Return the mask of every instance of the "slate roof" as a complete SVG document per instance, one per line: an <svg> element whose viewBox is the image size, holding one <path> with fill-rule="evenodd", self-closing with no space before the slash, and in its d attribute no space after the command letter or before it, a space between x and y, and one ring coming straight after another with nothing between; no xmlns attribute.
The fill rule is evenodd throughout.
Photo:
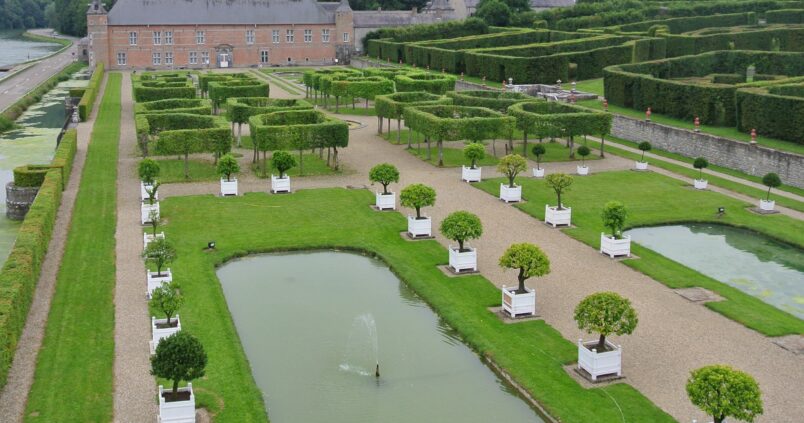
<svg viewBox="0 0 804 423"><path fill-rule="evenodd" d="M236 24L317 24L334 23L334 15L314 0L118 0L108 14L108 25L171 25Z"/></svg>

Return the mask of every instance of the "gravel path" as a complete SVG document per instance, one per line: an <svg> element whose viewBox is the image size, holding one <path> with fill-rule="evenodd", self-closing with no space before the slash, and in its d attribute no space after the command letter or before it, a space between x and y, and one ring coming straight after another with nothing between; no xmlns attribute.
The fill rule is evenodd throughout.
<svg viewBox="0 0 804 423"><path fill-rule="evenodd" d="M77 127L77 149L70 178L64 191L51 238L25 325L17 347L6 385L0 395L0 422L14 422L21 421L34 376L38 352L42 344L51 302L55 289L58 272L63 255L72 217L73 210L81 179L92 128L99 109L98 105L102 99L106 84L104 79L93 110L86 122L79 123Z"/></svg>

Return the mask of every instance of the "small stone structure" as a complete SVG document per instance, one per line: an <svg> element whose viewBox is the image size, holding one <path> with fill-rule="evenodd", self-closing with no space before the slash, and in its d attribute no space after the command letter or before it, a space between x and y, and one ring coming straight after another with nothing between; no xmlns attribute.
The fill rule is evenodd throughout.
<svg viewBox="0 0 804 423"><path fill-rule="evenodd" d="M6 217L13 220L24 220L25 217L38 192L39 187L16 187L12 181L6 184Z"/></svg>

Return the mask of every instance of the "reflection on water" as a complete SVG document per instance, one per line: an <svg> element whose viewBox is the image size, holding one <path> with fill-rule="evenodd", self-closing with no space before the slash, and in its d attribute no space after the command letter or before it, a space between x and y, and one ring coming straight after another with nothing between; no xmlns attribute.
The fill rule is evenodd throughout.
<svg viewBox="0 0 804 423"><path fill-rule="evenodd" d="M633 240L675 261L763 300L800 318L804 318L804 255L801 249L777 242L760 234L724 225L700 224L687 224L633 229L627 232Z"/></svg>
<svg viewBox="0 0 804 423"><path fill-rule="evenodd" d="M257 385L263 391L271 422L335 423L388 422L542 422L540 418L484 365L428 307L381 262L357 254L333 252L316 252L253 256L227 264L217 271L241 341L248 356ZM382 376L377 380L373 373L377 361Z"/></svg>
<svg viewBox="0 0 804 423"><path fill-rule="evenodd" d="M32 41L21 36L22 31L16 30L4 30L0 32L0 66L6 66L20 63L46 55L61 48L60 44L46 42Z"/></svg>

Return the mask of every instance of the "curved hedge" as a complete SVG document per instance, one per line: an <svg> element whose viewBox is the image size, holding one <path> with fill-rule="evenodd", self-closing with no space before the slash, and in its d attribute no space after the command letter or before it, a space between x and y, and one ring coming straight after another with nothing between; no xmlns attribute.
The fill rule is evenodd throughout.
<svg viewBox="0 0 804 423"><path fill-rule="evenodd" d="M460 106L483 107L506 113L509 107L520 102L534 100L534 97L528 95L523 93L486 90L474 90L472 91L458 91L448 92L446 95L452 99L454 105Z"/></svg>
<svg viewBox="0 0 804 423"><path fill-rule="evenodd" d="M487 108L444 105L435 105L433 106L420 106L406 107L403 113L406 125L413 130L423 134L429 138L441 141L450 141L463 140L480 141L502 137L509 138L514 128L515 119L493 110Z"/></svg>
<svg viewBox="0 0 804 423"><path fill-rule="evenodd" d="M87 117L91 114L92 109L104 75L104 67L103 63L97 63L97 64L90 78L89 82L82 95L78 105L79 116L82 121L86 121Z"/></svg>
<svg viewBox="0 0 804 423"><path fill-rule="evenodd" d="M180 113L204 115L208 115L212 114L212 105L211 100L195 98L190 99L176 98L159 100L148 102L140 102L135 104L134 110L136 114L151 113Z"/></svg>
<svg viewBox="0 0 804 423"><path fill-rule="evenodd" d="M42 185L46 175L52 168L48 165L34 165L30 164L16 167L13 169L14 181L14 185L20 187L38 187Z"/></svg>
<svg viewBox="0 0 804 423"><path fill-rule="evenodd" d="M395 76L394 81L396 84L396 90L400 92L406 92L423 91L435 94L444 94L455 89L455 84L457 79L454 75L425 73L402 74Z"/></svg>

